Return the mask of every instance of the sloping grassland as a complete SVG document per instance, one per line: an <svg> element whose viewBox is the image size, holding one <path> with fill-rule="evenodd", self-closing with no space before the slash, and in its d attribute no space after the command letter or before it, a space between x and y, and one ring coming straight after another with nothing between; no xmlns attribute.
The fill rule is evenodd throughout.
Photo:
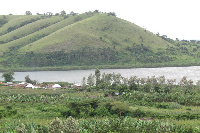
<svg viewBox="0 0 200 133"><path fill-rule="evenodd" d="M78 15L55 16L33 15L28 15L18 16L12 15L4 16L6 15L0 16L0 66L4 68L11 67L19 68L30 67L53 67L76 66L92 66L90 65L99 66L106 66L106 65L118 67L149 67L160 66L189 65L198 62L197 58L199 50L199 44L188 42L186 46L184 41L176 41L156 35L136 25L135 24L106 13L100 13L88 12Z"/></svg>

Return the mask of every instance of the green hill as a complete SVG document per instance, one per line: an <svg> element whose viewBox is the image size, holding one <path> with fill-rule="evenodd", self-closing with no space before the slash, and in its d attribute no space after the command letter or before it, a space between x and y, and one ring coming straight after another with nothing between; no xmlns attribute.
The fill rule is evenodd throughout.
<svg viewBox="0 0 200 133"><path fill-rule="evenodd" d="M80 15L52 16L43 16L39 15L35 16L30 15L18 16L11 15L7 16L0 16L0 65L3 68L12 68L21 69L25 67L52 67L56 68L60 67L79 66L88 66L131 67L143 67L183 65L190 65L198 62L199 43L195 42L195 43L180 41L175 41L165 37L156 35L132 23L106 13L100 13L88 12Z"/></svg>
<svg viewBox="0 0 200 133"><path fill-rule="evenodd" d="M169 44L165 41L151 33L146 31L143 29L133 24L115 17L104 14L98 14L91 17L83 20L70 25L58 30L47 36L35 42L29 44L19 50L21 52L31 52L29 51L38 52L48 52L54 50L58 51L63 49L67 52L73 50L77 50L86 46L98 48L99 47L110 47L114 46L118 49L124 48L128 46L132 46L134 43L139 44L143 43L146 46L152 46L153 49L158 47L162 48L166 48Z"/></svg>

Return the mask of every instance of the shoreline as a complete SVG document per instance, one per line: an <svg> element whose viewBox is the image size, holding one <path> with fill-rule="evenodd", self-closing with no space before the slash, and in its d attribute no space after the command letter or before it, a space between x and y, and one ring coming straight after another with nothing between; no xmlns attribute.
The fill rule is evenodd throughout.
<svg viewBox="0 0 200 133"><path fill-rule="evenodd" d="M65 66L49 67L28 67L30 68L25 67L17 68L18 67L12 68L0 68L0 72L12 71L17 72L23 72L40 71L61 71L78 70L84 70L97 69L123 69L140 68L155 68L172 67L185 67L196 66L200 66L200 64L198 63L193 63L187 64L189 63L186 63L182 64L148 64L128 65L123 65L125 66L119 65L101 65L85 66Z"/></svg>

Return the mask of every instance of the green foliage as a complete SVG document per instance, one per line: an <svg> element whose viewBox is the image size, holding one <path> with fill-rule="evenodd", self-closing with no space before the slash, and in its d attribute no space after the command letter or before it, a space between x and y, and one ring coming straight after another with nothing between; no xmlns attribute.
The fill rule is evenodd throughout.
<svg viewBox="0 0 200 133"><path fill-rule="evenodd" d="M5 110L0 110L0 118L1 120L4 116L4 118L9 117L15 116L17 114L17 110L15 110L11 108L10 107L11 106L6 106L9 108L3 109Z"/></svg>
<svg viewBox="0 0 200 133"><path fill-rule="evenodd" d="M57 117L50 123L49 128L49 133L61 133L62 129L63 129L63 125L62 121L58 118Z"/></svg>
<svg viewBox="0 0 200 133"><path fill-rule="evenodd" d="M149 83L148 83L143 86L143 90L146 92L150 92L151 88L152 85Z"/></svg>
<svg viewBox="0 0 200 133"><path fill-rule="evenodd" d="M1 131L10 132L26 130L26 132L51 132L49 131L64 132L117 132L154 132L156 129L156 132L183 132L188 131L195 132L199 132L198 124L192 125L191 127L186 124L192 121L197 122L200 117L198 109L198 106L191 106L193 104L199 104L198 93L191 93L197 91L194 89L190 89L188 94L182 91L186 91L183 86L177 86L171 89L169 94L162 91L158 93L154 91L146 92L142 89L144 85L140 84L139 83L137 91L130 90L123 93L122 95L114 97L103 97L104 91L97 92L95 88L91 88L91 92L76 92L72 90L42 90L15 89L4 86L0 87L0 123ZM116 91L120 85L113 87L112 91ZM179 124L180 120L184 123ZM73 119L75 118L80 118L77 120ZM181 104L180 103L186 104L185 106ZM186 106L188 103L190 106Z"/></svg>
<svg viewBox="0 0 200 133"><path fill-rule="evenodd" d="M73 12L67 15L65 11L61 11L61 15L51 16L51 13L47 13L50 15L25 15L21 16L11 15L0 15L0 44L0 64L4 69L11 67L17 69L27 67L45 67L49 66L53 67L64 66L82 66L101 65L105 67L109 65L116 67L142 67L169 66L198 65L199 59L199 41L193 40L188 41L186 40L173 40L165 36L155 35L148 31L139 27L132 23L123 20L116 17L116 14L112 12L106 13L102 13L97 10L78 15ZM192 83L188 86L192 88Z"/></svg>
<svg viewBox="0 0 200 133"><path fill-rule="evenodd" d="M25 133L26 132L26 128L24 124L22 123L21 127L17 126L16 128L16 132L19 133Z"/></svg>
<svg viewBox="0 0 200 133"><path fill-rule="evenodd" d="M0 27L1 27L8 22L6 19L0 19Z"/></svg>
<svg viewBox="0 0 200 133"><path fill-rule="evenodd" d="M137 91L138 89L138 87L134 82L130 84L129 88L130 90L134 90Z"/></svg>
<svg viewBox="0 0 200 133"><path fill-rule="evenodd" d="M129 107L127 103L123 102L122 102L117 101L110 104L112 106L111 109L111 113L114 114L118 114L120 118L122 116L127 116L130 112Z"/></svg>
<svg viewBox="0 0 200 133"><path fill-rule="evenodd" d="M25 82L30 83L32 84L33 82L30 78L28 74L25 78Z"/></svg>
<svg viewBox="0 0 200 133"><path fill-rule="evenodd" d="M98 86L100 83L100 74L101 76L100 71L101 70L97 69L95 71L96 82L96 86Z"/></svg>
<svg viewBox="0 0 200 133"><path fill-rule="evenodd" d="M76 120L72 117L71 116L67 118L68 119L64 121L63 124L63 132L66 133L79 133L79 127L78 129L79 125L79 124L78 120Z"/></svg>
<svg viewBox="0 0 200 133"><path fill-rule="evenodd" d="M160 93L161 91L161 87L159 86L155 86L154 89L155 92Z"/></svg>
<svg viewBox="0 0 200 133"><path fill-rule="evenodd" d="M14 80L14 76L13 78L14 72L10 71L8 72L6 72L2 74L2 78L3 77L5 82L10 82Z"/></svg>
<svg viewBox="0 0 200 133"><path fill-rule="evenodd" d="M115 64L119 66L126 64L133 66L133 64L137 65L137 61L141 65L140 63L156 63L172 61L174 58L165 55L161 52L160 56L155 49L158 47L167 48L169 44L158 37L149 32L146 32L141 28L131 23L112 16L116 16L116 14L111 12L107 14L96 12L90 12L78 15L72 11L71 15L67 19L63 19L63 17L67 16L63 10L60 17L59 15L50 17L29 15L17 18L10 21L3 26L6 28L6 34L9 30L9 33L2 36L0 36L1 43L0 50L3 54L0 58L5 59L0 64L5 67L9 66L3 64L11 64L12 66L25 67L63 66L74 65L76 66L91 65L111 65ZM20 23L13 24L14 20ZM74 31L74 29L79 29L78 31ZM0 33L5 33L4 31L0 31ZM75 40L74 36L77 36Z"/></svg>
<svg viewBox="0 0 200 133"><path fill-rule="evenodd" d="M69 116L78 117L85 117L83 118L87 117L96 115L95 114L94 111L98 106L98 100L96 99L88 99L90 100L86 100L79 102L70 102L69 105L70 110L69 110L66 112L61 112L62 115L65 115L65 117Z"/></svg>
<svg viewBox="0 0 200 133"><path fill-rule="evenodd" d="M132 112L134 117L138 117L139 118L147 116L146 112L143 111L138 108L139 109L137 109L133 112Z"/></svg>

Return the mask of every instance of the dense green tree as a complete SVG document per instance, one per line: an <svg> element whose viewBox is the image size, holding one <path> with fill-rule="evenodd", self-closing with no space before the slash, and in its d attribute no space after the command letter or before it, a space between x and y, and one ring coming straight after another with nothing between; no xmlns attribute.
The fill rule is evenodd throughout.
<svg viewBox="0 0 200 133"><path fill-rule="evenodd" d="M111 85L112 75L111 73L105 74L107 73L103 73L101 77L101 82L103 83L107 83L105 84Z"/></svg>
<svg viewBox="0 0 200 133"><path fill-rule="evenodd" d="M94 75L91 74L88 76L87 83L91 89L92 86L94 86Z"/></svg>
<svg viewBox="0 0 200 133"><path fill-rule="evenodd" d="M120 85L121 85L121 81L122 77L120 73L116 74L114 73L112 74L113 84Z"/></svg>
<svg viewBox="0 0 200 133"><path fill-rule="evenodd" d="M100 13L100 11L96 9L94 12L95 13Z"/></svg>
<svg viewBox="0 0 200 133"><path fill-rule="evenodd" d="M66 14L66 12L64 10L60 12L61 16L65 16Z"/></svg>
<svg viewBox="0 0 200 133"><path fill-rule="evenodd" d="M55 16L59 16L59 13L55 13Z"/></svg>
<svg viewBox="0 0 200 133"><path fill-rule="evenodd" d="M30 78L28 74L25 78L25 82L29 83L33 83L33 82Z"/></svg>
<svg viewBox="0 0 200 133"><path fill-rule="evenodd" d="M52 12L48 12L44 15L51 16L54 14Z"/></svg>
<svg viewBox="0 0 200 133"><path fill-rule="evenodd" d="M29 11L27 11L26 10L25 15L31 15L33 14Z"/></svg>
<svg viewBox="0 0 200 133"><path fill-rule="evenodd" d="M79 13L76 13L72 11L70 13L71 16L74 16L78 14Z"/></svg>
<svg viewBox="0 0 200 133"><path fill-rule="evenodd" d="M96 82L96 86L98 86L100 83L100 74L101 76L100 71L101 70L97 69L95 71Z"/></svg>
<svg viewBox="0 0 200 133"><path fill-rule="evenodd" d="M114 12L110 12L106 14L110 15L108 16L112 15L110 16L115 16L116 18L116 13Z"/></svg>
<svg viewBox="0 0 200 133"><path fill-rule="evenodd" d="M83 77L82 84L82 89L86 89L86 79L87 78Z"/></svg>
<svg viewBox="0 0 200 133"><path fill-rule="evenodd" d="M8 72L6 72L2 74L2 76L6 82L10 82L14 80L14 76L13 78L14 72L10 71Z"/></svg>
<svg viewBox="0 0 200 133"><path fill-rule="evenodd" d="M133 82L129 85L129 89L132 90L138 91L136 90L138 90L138 86Z"/></svg>

